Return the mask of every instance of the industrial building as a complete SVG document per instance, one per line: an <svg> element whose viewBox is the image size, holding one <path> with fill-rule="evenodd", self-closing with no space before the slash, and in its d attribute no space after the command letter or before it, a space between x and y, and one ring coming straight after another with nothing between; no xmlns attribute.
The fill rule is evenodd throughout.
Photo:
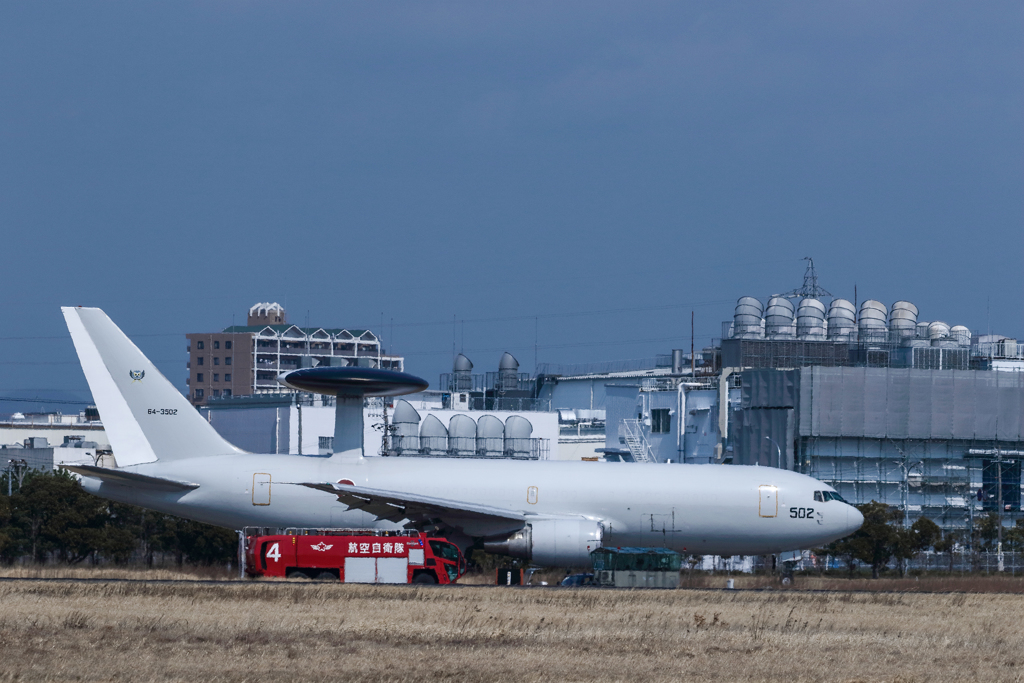
<svg viewBox="0 0 1024 683"><path fill-rule="evenodd" d="M404 358L386 354L378 337L370 330L295 326L288 323L285 309L277 303L258 303L249 308L246 326L229 326L218 333L187 333L189 359L187 363L189 374L186 380L189 398L194 405L205 405L209 400L284 391L275 378L282 372L303 367L316 367L320 365L373 367L403 371Z"/></svg>
<svg viewBox="0 0 1024 683"><path fill-rule="evenodd" d="M908 522L925 515L947 529L970 526L975 516L1001 510L1005 524L1012 524L1022 513L1021 461L1024 457L1024 346L1008 336L974 334L965 326L922 320L916 305L902 300L888 306L874 299L857 303L833 297L820 287L811 262L802 288L765 299L740 297L732 320L723 324L723 338L691 357L680 350L651 360L573 367L542 366L534 381L538 395L562 416L583 415L604 420L604 445L595 449L607 458L641 462L676 462L762 465L797 470L833 485L846 499L856 504L876 500L903 509ZM562 420L563 439L572 431L573 420Z"/></svg>
<svg viewBox="0 0 1024 683"><path fill-rule="evenodd" d="M17 413L0 420L0 467L9 473L14 473L16 477L31 469L49 470L59 463L112 464L110 447L95 407L91 406L77 414L47 413Z"/></svg>
<svg viewBox="0 0 1024 683"><path fill-rule="evenodd" d="M363 449L364 456L558 459L559 424L557 414L547 409L547 403L530 397L525 375L518 373L518 362L507 352L499 361L499 371L478 376L458 374L473 367L468 358L460 355L455 362L459 373L442 375L442 384L447 390L422 392L402 398L371 398L364 400ZM335 397L292 392L215 399L201 408L201 412L221 435L246 451L262 453L285 453L328 456L333 453ZM451 387L462 387L463 391L452 391Z"/></svg>

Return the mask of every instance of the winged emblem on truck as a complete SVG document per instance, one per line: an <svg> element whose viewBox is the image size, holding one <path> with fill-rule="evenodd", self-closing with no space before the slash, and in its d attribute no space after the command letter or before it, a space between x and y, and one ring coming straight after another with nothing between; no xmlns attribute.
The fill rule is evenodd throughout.
<svg viewBox="0 0 1024 683"><path fill-rule="evenodd" d="M322 541L320 543L309 546L314 550L322 552L325 552L333 547L333 544L327 544Z"/></svg>

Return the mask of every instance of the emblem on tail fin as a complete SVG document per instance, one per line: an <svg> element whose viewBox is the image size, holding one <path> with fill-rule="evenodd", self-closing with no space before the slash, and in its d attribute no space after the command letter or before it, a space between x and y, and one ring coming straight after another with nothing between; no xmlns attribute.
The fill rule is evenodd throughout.
<svg viewBox="0 0 1024 683"><path fill-rule="evenodd" d="M130 378L134 381L140 381L144 378L145 374L145 370L129 370Z"/></svg>

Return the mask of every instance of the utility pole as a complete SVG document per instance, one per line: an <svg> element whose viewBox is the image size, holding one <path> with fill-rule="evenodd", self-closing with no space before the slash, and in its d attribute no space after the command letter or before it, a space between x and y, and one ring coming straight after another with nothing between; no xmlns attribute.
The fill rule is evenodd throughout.
<svg viewBox="0 0 1024 683"><path fill-rule="evenodd" d="M997 553L998 571L1002 572L1004 568L1002 547L1003 525L1003 512L1004 510L1002 492L1002 454L1000 449L996 448L997 462L997 501L998 511L997 518L998 522L997 533Z"/></svg>
<svg viewBox="0 0 1024 683"><path fill-rule="evenodd" d="M695 374L695 348L694 341L695 337L694 326L694 312L695 311L691 310L691 380Z"/></svg>

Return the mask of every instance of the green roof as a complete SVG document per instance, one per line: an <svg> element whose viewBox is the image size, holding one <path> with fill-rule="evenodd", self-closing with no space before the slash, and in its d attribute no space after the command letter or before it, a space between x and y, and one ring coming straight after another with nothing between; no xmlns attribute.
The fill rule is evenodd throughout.
<svg viewBox="0 0 1024 683"><path fill-rule="evenodd" d="M314 333L321 330L333 335L346 331L356 337L360 336L368 331L364 329L330 328L311 327L305 328L296 325L286 324L272 324L270 325L246 326L231 326L224 329L222 333L257 333L269 327L277 333L281 333L293 327L297 328L307 335Z"/></svg>

